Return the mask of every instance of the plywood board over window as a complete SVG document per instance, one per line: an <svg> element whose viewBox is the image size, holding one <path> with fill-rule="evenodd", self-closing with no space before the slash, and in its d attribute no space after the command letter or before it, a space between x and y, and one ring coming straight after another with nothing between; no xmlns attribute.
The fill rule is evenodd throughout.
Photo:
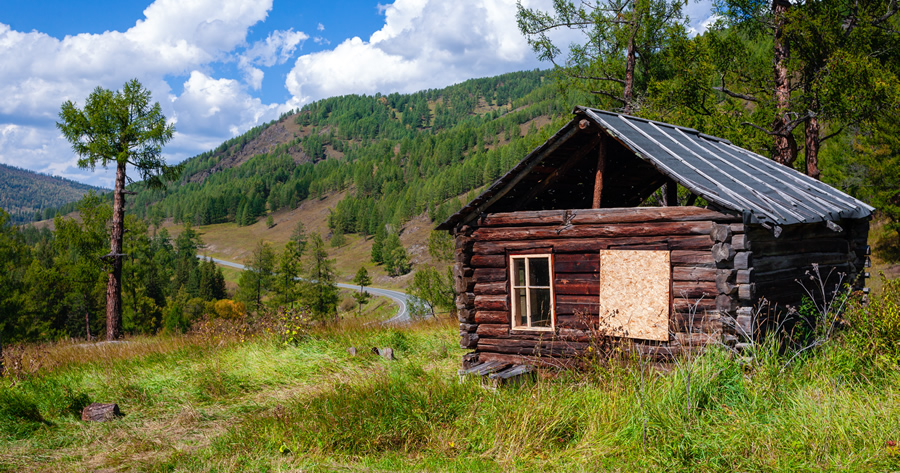
<svg viewBox="0 0 900 473"><path fill-rule="evenodd" d="M600 307L601 329L608 330L610 334L623 336L636 339L666 341L669 337L670 289L670 251L634 250L600 250Z"/></svg>

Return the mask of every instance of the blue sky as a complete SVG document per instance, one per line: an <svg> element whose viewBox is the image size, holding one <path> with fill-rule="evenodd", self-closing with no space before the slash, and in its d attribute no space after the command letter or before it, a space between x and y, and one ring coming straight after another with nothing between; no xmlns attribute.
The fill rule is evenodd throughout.
<svg viewBox="0 0 900 473"><path fill-rule="evenodd" d="M71 149L55 128L56 115L65 99L82 103L96 85L117 90L130 78L138 78L153 94L177 129L176 136L164 151L168 160L175 163L217 146L221 142L306 103L333 95L405 92L442 87L471 78L548 66L537 62L515 25L515 0L396 0L392 3L364 0L319 2L271 0L42 1L32 2L0 0L0 137L0 162L103 186L112 186L112 173L99 169L94 172L78 169ZM689 3L687 10L696 28L709 16L710 0ZM550 0L522 0L526 6L550 9Z"/></svg>

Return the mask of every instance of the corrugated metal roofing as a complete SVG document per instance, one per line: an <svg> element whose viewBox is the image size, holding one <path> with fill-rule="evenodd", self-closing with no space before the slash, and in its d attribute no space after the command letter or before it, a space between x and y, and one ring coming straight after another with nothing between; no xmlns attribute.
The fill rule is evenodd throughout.
<svg viewBox="0 0 900 473"><path fill-rule="evenodd" d="M750 151L736 146L726 140L706 135L693 129L585 107L576 107L574 111L578 116L546 143L531 153L509 173L496 182L481 195L438 227L448 229L475 216L471 214L488 211L494 196L516 180L516 173L526 172L547 154L540 152L551 143L569 139L575 122L583 117L590 119L619 141L638 157L654 166L658 171L710 202L743 215L744 222L772 225L785 225L839 220L843 218L864 218L870 216L874 208L826 184Z"/></svg>

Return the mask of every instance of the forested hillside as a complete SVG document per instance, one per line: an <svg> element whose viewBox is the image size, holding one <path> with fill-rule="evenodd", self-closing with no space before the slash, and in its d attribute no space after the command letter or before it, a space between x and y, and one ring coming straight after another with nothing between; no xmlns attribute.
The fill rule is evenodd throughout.
<svg viewBox="0 0 900 473"><path fill-rule="evenodd" d="M12 166L0 164L0 207L10 213L11 223L23 223L31 221L52 218L55 214L55 209L65 204L74 202L90 191L101 192L106 190L63 178L37 173Z"/></svg>
<svg viewBox="0 0 900 473"><path fill-rule="evenodd" d="M334 208L329 227L338 232L372 235L385 224L399 224L426 211L433 221L445 217L462 205L456 197L495 180L547 136L537 134L538 126L568 114L571 106L560 98L542 71L531 71L473 80L444 89L408 94L336 97L315 102L274 122L256 128L186 162L182 179L165 191L143 190L133 199L132 212L141 217L168 218L200 225L225 222L248 225L270 212L287 207L296 208L304 199L320 197L328 193L348 189L352 192Z"/></svg>

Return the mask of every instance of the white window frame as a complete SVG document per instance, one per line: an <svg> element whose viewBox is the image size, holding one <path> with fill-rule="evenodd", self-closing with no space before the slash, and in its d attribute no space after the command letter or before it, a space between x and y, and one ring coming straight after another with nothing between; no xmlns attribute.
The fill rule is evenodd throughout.
<svg viewBox="0 0 900 473"><path fill-rule="evenodd" d="M513 330L555 331L555 310L554 271L553 258L552 254L546 253L544 254L513 254L509 255L509 274L511 309L510 316L511 328ZM531 319L531 293L530 289L550 289L550 319L551 325L548 327L533 327ZM530 259L546 258L548 264L549 278L550 286L536 286L530 285ZM528 321L528 325L519 325L517 315L517 304L518 298L516 295L516 289L525 289L526 297L526 316ZM515 285L515 260L524 260L526 265L525 270L525 286Z"/></svg>

